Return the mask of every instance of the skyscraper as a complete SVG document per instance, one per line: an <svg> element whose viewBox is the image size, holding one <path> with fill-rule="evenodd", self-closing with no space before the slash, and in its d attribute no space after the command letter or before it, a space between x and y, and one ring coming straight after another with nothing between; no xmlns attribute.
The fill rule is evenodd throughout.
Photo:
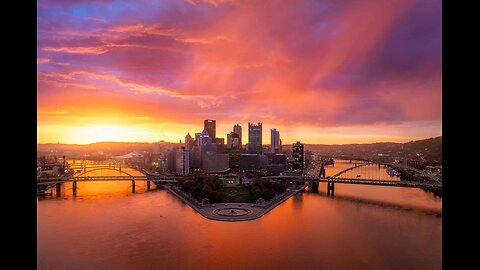
<svg viewBox="0 0 480 270"><path fill-rule="evenodd" d="M303 144L298 141L292 145L292 153L293 161L292 168L294 171L297 170L303 172L305 159L304 150L304 144Z"/></svg>
<svg viewBox="0 0 480 270"><path fill-rule="evenodd" d="M182 149L178 149L176 152L176 160L175 164L176 168L176 173L183 175L187 175L189 174L190 162L190 154L189 156L190 151L186 150L183 146Z"/></svg>
<svg viewBox="0 0 480 270"><path fill-rule="evenodd" d="M242 144L242 127L238 124L236 124L233 128L233 132L237 134L238 134L239 141L239 145L241 149L243 145Z"/></svg>
<svg viewBox="0 0 480 270"><path fill-rule="evenodd" d="M216 137L216 120L204 120L204 129L207 130L208 134L210 138L215 139Z"/></svg>
<svg viewBox="0 0 480 270"><path fill-rule="evenodd" d="M169 149L167 153L167 167L168 171L173 172L175 172L177 167L176 162L177 158L176 157L177 149Z"/></svg>
<svg viewBox="0 0 480 270"><path fill-rule="evenodd" d="M280 138L279 131L278 131L274 128L272 129L271 130L271 147L270 151L273 152L278 152L280 149Z"/></svg>
<svg viewBox="0 0 480 270"><path fill-rule="evenodd" d="M239 141L239 136L238 134L234 132L231 132L227 134L227 141L226 148L229 149L234 148L232 149L237 149L241 148L241 145Z"/></svg>
<svg viewBox="0 0 480 270"><path fill-rule="evenodd" d="M188 132L185 138L185 148L190 151L195 144L195 140L193 139L189 133Z"/></svg>
<svg viewBox="0 0 480 270"><path fill-rule="evenodd" d="M207 129L204 129L199 137L198 141L198 145L201 146L203 146L208 143L211 143L212 141L211 137L210 137L208 132Z"/></svg>
<svg viewBox="0 0 480 270"><path fill-rule="evenodd" d="M251 152L261 152L262 148L262 123L260 122L256 125L253 123L248 122L248 126L249 124L248 137L248 151Z"/></svg>
<svg viewBox="0 0 480 270"><path fill-rule="evenodd" d="M199 139L202 133L195 133L195 141L196 145L199 145Z"/></svg>
<svg viewBox="0 0 480 270"><path fill-rule="evenodd" d="M232 146L233 140L231 135L233 132L232 133L228 133L227 135L227 139L226 148L228 149L232 148Z"/></svg>

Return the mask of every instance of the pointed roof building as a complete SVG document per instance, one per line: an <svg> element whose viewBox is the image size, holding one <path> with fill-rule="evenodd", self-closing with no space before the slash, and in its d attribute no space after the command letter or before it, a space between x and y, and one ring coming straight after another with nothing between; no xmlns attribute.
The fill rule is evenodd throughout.
<svg viewBox="0 0 480 270"><path fill-rule="evenodd" d="M209 142L211 143L211 139L207 130L205 129L204 129L201 134L199 138L199 146L205 145L205 144Z"/></svg>
<svg viewBox="0 0 480 270"><path fill-rule="evenodd" d="M195 141L188 132L185 138L185 147L187 150L191 150L192 146L193 147L195 143Z"/></svg>
<svg viewBox="0 0 480 270"><path fill-rule="evenodd" d="M206 137L210 137L210 136L207 130L205 129L204 129L201 134L201 136Z"/></svg>

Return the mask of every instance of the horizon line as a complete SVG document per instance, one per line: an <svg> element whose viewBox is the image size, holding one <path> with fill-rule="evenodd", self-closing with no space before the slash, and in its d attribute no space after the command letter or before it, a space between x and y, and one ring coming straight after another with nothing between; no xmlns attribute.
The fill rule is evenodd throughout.
<svg viewBox="0 0 480 270"><path fill-rule="evenodd" d="M176 142L160 140L158 141L151 142L141 141L102 141L87 143L81 144L83 143L63 143L59 142L41 143L37 143L37 145L57 144L68 145L80 145L84 146L89 145L100 143L137 143L150 144L163 142L166 143L180 144L184 144L184 142L181 143L177 141L177 142ZM443 136L441 135L434 137L430 137L422 139L418 139L416 140L412 139L402 143L402 142L381 141L377 142L365 143L353 143L335 144L313 143L302 143L305 145L342 145L365 144L373 144L386 143L401 144L408 143L414 141L419 141L431 139L435 139ZM286 145L293 144L297 142L302 142L300 141L301 140L289 143L282 143L282 145ZM270 145L270 143L266 144L262 143L262 145Z"/></svg>

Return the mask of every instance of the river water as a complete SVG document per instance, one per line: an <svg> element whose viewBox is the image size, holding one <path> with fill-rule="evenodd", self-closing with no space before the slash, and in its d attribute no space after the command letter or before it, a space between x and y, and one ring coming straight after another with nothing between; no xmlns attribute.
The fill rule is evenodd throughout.
<svg viewBox="0 0 480 270"><path fill-rule="evenodd" d="M147 192L145 182L137 182L136 193L131 194L131 182L99 182L95 183L78 183L76 197L72 193L71 184L62 185L62 196L39 199L37 205L37 258L38 269L259 269L441 269L442 243L442 199L419 189L336 184L334 197L327 196L326 184L320 184L318 193L308 191L294 196L259 219L245 222L220 222L206 219L165 190L160 188ZM352 165L340 162L326 168L327 175L331 175ZM112 172L97 171L91 174L112 174Z"/></svg>

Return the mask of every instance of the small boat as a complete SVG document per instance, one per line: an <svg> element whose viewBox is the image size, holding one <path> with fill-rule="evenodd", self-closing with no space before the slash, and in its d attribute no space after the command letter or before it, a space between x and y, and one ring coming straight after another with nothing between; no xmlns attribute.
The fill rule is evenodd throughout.
<svg viewBox="0 0 480 270"><path fill-rule="evenodd" d="M362 176L359 175L356 176L357 178Z"/></svg>

